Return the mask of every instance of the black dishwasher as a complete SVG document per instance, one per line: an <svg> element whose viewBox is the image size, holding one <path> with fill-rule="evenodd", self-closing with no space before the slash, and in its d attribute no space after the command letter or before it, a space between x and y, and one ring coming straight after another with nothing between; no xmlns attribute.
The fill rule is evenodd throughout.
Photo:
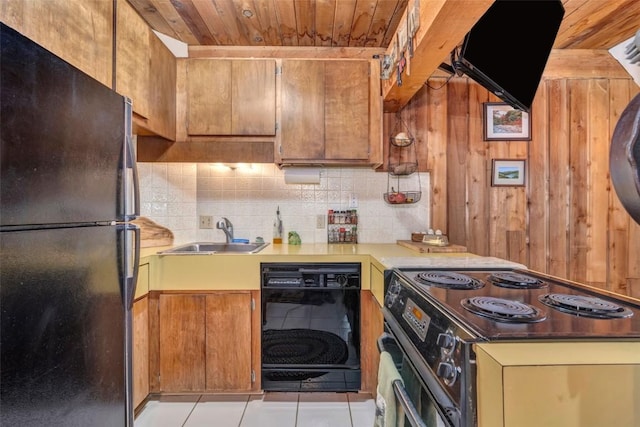
<svg viewBox="0 0 640 427"><path fill-rule="evenodd" d="M298 392L329 391L339 392L360 390L360 309L361 263L261 263L262 333L261 337L262 365L262 388L266 391L294 391Z"/></svg>

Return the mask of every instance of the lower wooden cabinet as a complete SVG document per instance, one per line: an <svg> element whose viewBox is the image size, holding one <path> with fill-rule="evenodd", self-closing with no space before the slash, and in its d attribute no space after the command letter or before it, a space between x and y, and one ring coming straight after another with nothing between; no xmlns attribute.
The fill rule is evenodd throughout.
<svg viewBox="0 0 640 427"><path fill-rule="evenodd" d="M252 381L252 338L253 312L252 295L250 291L225 292L199 294L160 294L158 302L158 383L160 392L248 391L254 389L255 385Z"/></svg>
<svg viewBox="0 0 640 427"><path fill-rule="evenodd" d="M133 306L133 404L134 408L138 406L145 400L148 395L150 390L149 385L149 330L148 326L149 316L149 298L146 296L135 302Z"/></svg>
<svg viewBox="0 0 640 427"><path fill-rule="evenodd" d="M206 296L206 391L247 390L252 389L251 362L252 353L251 308L251 293L225 293Z"/></svg>
<svg viewBox="0 0 640 427"><path fill-rule="evenodd" d="M133 397L133 407L135 408L141 404L146 398L150 392L149 369L150 344L149 335L149 264L146 263L139 266L139 270L135 298L132 311L133 333L132 365Z"/></svg>

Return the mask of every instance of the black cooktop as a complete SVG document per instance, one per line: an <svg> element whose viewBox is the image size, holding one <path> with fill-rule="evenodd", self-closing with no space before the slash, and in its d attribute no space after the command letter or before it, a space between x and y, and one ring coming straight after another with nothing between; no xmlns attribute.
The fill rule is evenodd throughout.
<svg viewBox="0 0 640 427"><path fill-rule="evenodd" d="M434 306L430 309L444 311L485 339L556 339L561 338L576 339L597 337L610 339L621 338L640 338L640 305L632 300L614 295L586 286L527 270L479 270L402 268L400 272L418 293Z"/></svg>

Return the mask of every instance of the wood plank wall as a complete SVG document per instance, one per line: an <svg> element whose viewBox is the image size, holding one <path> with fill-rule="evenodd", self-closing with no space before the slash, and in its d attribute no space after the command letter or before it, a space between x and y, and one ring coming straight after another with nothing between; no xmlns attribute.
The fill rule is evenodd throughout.
<svg viewBox="0 0 640 427"><path fill-rule="evenodd" d="M432 77L400 113L386 113L384 123L385 141L398 118L403 119L414 135L418 146L420 170L429 170L431 174L431 195L431 228L444 230L452 243L467 246L470 252L485 256L494 256L523 263L531 269L627 295L640 298L640 228L625 211L615 194L609 175L609 147L614 128L621 113L640 88L630 79L610 78L551 78L542 80L531 111L531 141L483 141L483 103L501 101L485 89L466 77L455 77L447 82L444 77ZM491 187L492 159L526 159L526 185L522 187Z"/></svg>

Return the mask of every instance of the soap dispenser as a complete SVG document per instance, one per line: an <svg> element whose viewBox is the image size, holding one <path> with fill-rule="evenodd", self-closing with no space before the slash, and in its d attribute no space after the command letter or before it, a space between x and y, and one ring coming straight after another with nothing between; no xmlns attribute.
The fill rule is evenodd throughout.
<svg viewBox="0 0 640 427"><path fill-rule="evenodd" d="M280 214L279 206L278 206L276 214L276 218L274 222L273 231L273 244L281 244L282 242L283 230L283 225L282 220Z"/></svg>

